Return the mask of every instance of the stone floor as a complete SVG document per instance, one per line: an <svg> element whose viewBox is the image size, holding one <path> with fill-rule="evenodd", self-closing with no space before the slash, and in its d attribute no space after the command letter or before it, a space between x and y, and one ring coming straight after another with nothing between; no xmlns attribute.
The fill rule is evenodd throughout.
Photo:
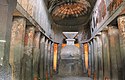
<svg viewBox="0 0 125 80"><path fill-rule="evenodd" d="M86 77L56 77L52 80L94 80L92 78Z"/></svg>

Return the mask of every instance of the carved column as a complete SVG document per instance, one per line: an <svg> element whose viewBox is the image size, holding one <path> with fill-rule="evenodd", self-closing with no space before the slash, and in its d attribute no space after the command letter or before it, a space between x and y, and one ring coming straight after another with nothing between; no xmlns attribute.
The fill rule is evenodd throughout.
<svg viewBox="0 0 125 80"><path fill-rule="evenodd" d="M93 39L91 42L91 57L92 61L91 62L92 66L91 70L91 74L94 75L94 62L95 64L94 55L94 48Z"/></svg>
<svg viewBox="0 0 125 80"><path fill-rule="evenodd" d="M51 51L50 60L51 58L50 63L50 76L52 79L53 75L53 60L54 48L54 43L52 43L51 46Z"/></svg>
<svg viewBox="0 0 125 80"><path fill-rule="evenodd" d="M112 80L116 79L117 80L122 80L121 69L122 68L121 63L121 56L119 42L119 32L117 28L118 27L113 26L109 26L108 34L109 34L110 49L111 63L111 71L112 75L110 76L112 76Z"/></svg>
<svg viewBox="0 0 125 80"><path fill-rule="evenodd" d="M59 63L60 59L60 56L61 52L62 44L58 44L57 57L57 72L59 71L58 67L59 69L59 65L60 61Z"/></svg>
<svg viewBox="0 0 125 80"><path fill-rule="evenodd" d="M10 46L11 32L12 23L12 19L13 15L12 14L16 6L16 2L17 4L16 0L0 0L0 80L11 80L11 69L9 64L9 60Z"/></svg>
<svg viewBox="0 0 125 80"><path fill-rule="evenodd" d="M98 56L97 47L97 43L96 36L93 40L94 50L94 64L95 62L94 67L95 68L94 75L94 79L97 80L98 80L99 75L98 77L99 73L98 68Z"/></svg>
<svg viewBox="0 0 125 80"><path fill-rule="evenodd" d="M90 78L91 74L91 70L92 66L91 68L92 64L91 65L92 58L92 54L91 47L91 43L89 41L88 46L89 52L88 57L88 61L89 59L88 64L88 75Z"/></svg>
<svg viewBox="0 0 125 80"><path fill-rule="evenodd" d="M51 57L50 59L51 53L51 41L49 41L48 46L48 51L47 62L47 66L48 64L47 69L48 67L47 71L48 69L48 80L50 80L50 65Z"/></svg>
<svg viewBox="0 0 125 80"><path fill-rule="evenodd" d="M39 73L38 75L39 71L39 67L40 55L40 42L41 32L36 32L34 38L34 42L33 55L33 78L36 80L39 78Z"/></svg>
<svg viewBox="0 0 125 80"><path fill-rule="evenodd" d="M40 58L41 56L40 61L40 79L42 80L44 77L44 71L43 73L44 69L44 59L45 47L45 36L43 35L40 42Z"/></svg>
<svg viewBox="0 0 125 80"><path fill-rule="evenodd" d="M102 31L101 37L102 41L102 48L103 56L103 60L104 70L103 68L104 72L104 80L106 79L110 79L111 75L110 77L110 71L111 73L110 68L110 57L109 46L109 42L107 30L103 31Z"/></svg>
<svg viewBox="0 0 125 80"><path fill-rule="evenodd" d="M88 71L88 56L89 52L87 51L89 51L88 46L89 48L88 43L85 43L84 46L84 57L85 69L84 67L85 71L84 69L85 72L83 73L87 73Z"/></svg>
<svg viewBox="0 0 125 80"><path fill-rule="evenodd" d="M120 45L121 57L122 61L120 62L122 62L122 66L123 70L122 69L123 73L123 80L125 80L125 16L119 16L118 19L118 27L119 31Z"/></svg>
<svg viewBox="0 0 125 80"><path fill-rule="evenodd" d="M44 79L47 79L48 77L47 67L48 65L47 66L47 61L48 49L48 39L46 39L45 46L45 47L44 60Z"/></svg>
<svg viewBox="0 0 125 80"><path fill-rule="evenodd" d="M102 49L102 45L101 36L100 38L101 32L100 35L99 33L97 37L96 35L97 43L97 50L98 58L97 56L98 60L98 80L103 80L103 58Z"/></svg>
<svg viewBox="0 0 125 80"><path fill-rule="evenodd" d="M85 74L86 70L85 72L85 66L84 53L84 45L82 44L80 44L80 49L81 53L82 65L83 71Z"/></svg>
<svg viewBox="0 0 125 80"><path fill-rule="evenodd" d="M26 19L21 17L17 17L13 19L13 23L11 33L11 38L10 53L10 63L12 70L12 78L10 79L15 80L19 80L20 78L21 73L20 75L21 71L21 69L20 71L22 64L21 66L21 62L20 62L23 57L24 49L24 43L25 31L26 23Z"/></svg>
<svg viewBox="0 0 125 80"><path fill-rule="evenodd" d="M58 44L54 43L54 48L53 61L53 71L56 72L57 72L57 63L58 57L57 59L58 55L58 52L57 54L58 50Z"/></svg>
<svg viewBox="0 0 125 80"><path fill-rule="evenodd" d="M21 69L21 75L19 75L23 77L22 78L21 80L32 80L33 78L32 74L33 66L32 67L33 63L32 62L33 58L33 54L32 56L33 52L33 42L35 29L34 26L29 26L26 28L25 41L24 46L25 46L24 50L24 54L22 59L21 62L21 67L22 71Z"/></svg>

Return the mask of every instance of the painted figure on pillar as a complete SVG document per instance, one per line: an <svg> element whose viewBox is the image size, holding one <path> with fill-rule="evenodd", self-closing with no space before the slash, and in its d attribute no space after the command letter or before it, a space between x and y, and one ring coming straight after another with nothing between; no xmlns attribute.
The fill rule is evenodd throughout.
<svg viewBox="0 0 125 80"><path fill-rule="evenodd" d="M25 49L27 50L24 50L28 53L26 54L30 53L31 55L32 51L33 45L34 31L35 31L34 27L28 27L26 31L25 37L24 42L25 40L24 45L25 43Z"/></svg>

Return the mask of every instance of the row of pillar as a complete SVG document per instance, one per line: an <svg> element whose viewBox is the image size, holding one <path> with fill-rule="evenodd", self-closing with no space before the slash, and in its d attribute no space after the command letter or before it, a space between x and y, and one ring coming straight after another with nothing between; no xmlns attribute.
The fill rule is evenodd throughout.
<svg viewBox="0 0 125 80"><path fill-rule="evenodd" d="M13 17L13 13L16 8L17 0L0 0L0 29L1 27L0 32L0 80L36 80L40 79L41 80L46 79L46 80L51 77L52 77L53 71L53 60L54 54L53 56L54 51L54 47L53 47L55 43L50 40L44 36L41 32L35 30L35 27L31 25L27 25L27 20L23 17Z"/></svg>
<svg viewBox="0 0 125 80"><path fill-rule="evenodd" d="M54 43L43 35L42 34L41 32L35 30L35 27L33 26L26 25L26 19L22 17L14 17L13 19L13 23L11 33L11 38L10 53L9 60L11 68L11 72L12 76L10 80L45 80L50 80L51 77L52 79L53 65L53 60L54 50L53 48L55 43Z"/></svg>
<svg viewBox="0 0 125 80"><path fill-rule="evenodd" d="M88 46L89 49L87 50L84 48L83 49L83 64L84 72L88 72L88 74L89 76L94 78L94 80L124 80L125 78L125 60L125 35L124 37L125 31L125 16L121 16L117 18L118 24L118 26L112 26L110 25L108 26L94 37L90 42L86 43L83 44L83 46L89 45ZM86 62L88 59L88 64L86 64ZM86 56L84 55L88 54L88 56ZM88 57L87 58L87 59L84 58ZM88 67L85 66L87 65ZM85 52L87 51L87 53Z"/></svg>

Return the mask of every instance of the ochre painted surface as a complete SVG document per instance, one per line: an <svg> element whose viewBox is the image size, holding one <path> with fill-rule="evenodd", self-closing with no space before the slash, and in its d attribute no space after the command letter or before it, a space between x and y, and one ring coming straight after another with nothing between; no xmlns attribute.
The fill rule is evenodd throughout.
<svg viewBox="0 0 125 80"><path fill-rule="evenodd" d="M79 48L80 46L81 45L77 43L77 44L74 45ZM64 48L66 45L67 44L62 44L62 48Z"/></svg>
<svg viewBox="0 0 125 80"><path fill-rule="evenodd" d="M57 57L58 53L57 52L58 48L58 44L54 44L54 53L53 64L53 68L56 72L57 66Z"/></svg>
<svg viewBox="0 0 125 80"><path fill-rule="evenodd" d="M88 50L89 52L88 47L88 43L85 43L84 45L84 49L85 61L85 66L87 70L88 68L88 54L89 54Z"/></svg>

